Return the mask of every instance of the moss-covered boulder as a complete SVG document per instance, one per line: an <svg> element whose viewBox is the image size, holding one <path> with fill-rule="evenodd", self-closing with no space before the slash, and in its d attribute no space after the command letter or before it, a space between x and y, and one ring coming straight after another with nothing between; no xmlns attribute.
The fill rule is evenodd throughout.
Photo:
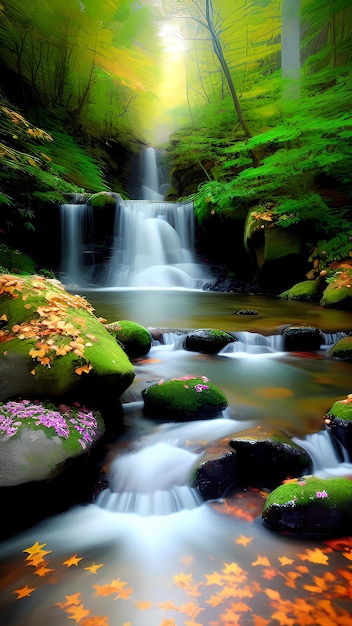
<svg viewBox="0 0 352 626"><path fill-rule="evenodd" d="M328 411L324 417L325 428L329 431L337 444L337 447L340 443L345 450L341 452L342 460L346 460L345 456L345 452L347 452L350 462L352 462L352 393L345 399L336 401Z"/></svg>
<svg viewBox="0 0 352 626"><path fill-rule="evenodd" d="M34 481L51 479L68 460L88 452L104 433L104 422L99 412L90 410L84 407L70 407L66 405L56 406L48 402L44 403L27 399L20 399L0 404L0 487L8 487Z"/></svg>
<svg viewBox="0 0 352 626"><path fill-rule="evenodd" d="M0 271L13 273L20 274L34 274L36 271L36 265L33 259L19 250L9 247L4 244L0 244Z"/></svg>
<svg viewBox="0 0 352 626"><path fill-rule="evenodd" d="M122 320L107 324L105 324L105 327L112 336L121 344L127 355L131 358L135 358L147 354L151 348L152 344L152 336L148 329L134 322L126 320Z"/></svg>
<svg viewBox="0 0 352 626"><path fill-rule="evenodd" d="M318 301L321 296L321 282L319 278L312 280L308 280L297 283L287 290L279 294L279 298L283 299L294 300L309 301L308 302Z"/></svg>
<svg viewBox="0 0 352 626"><path fill-rule="evenodd" d="M301 325L296 325L292 326L289 326L283 329L282 333L283 341L283 349L287 351L297 351L301 352L308 351L317 351L325 343L324 335L321 329L313 327Z"/></svg>
<svg viewBox="0 0 352 626"><path fill-rule="evenodd" d="M330 358L352 362L352 336L348 336L343 338L339 340L333 345L329 351L328 355Z"/></svg>
<svg viewBox="0 0 352 626"><path fill-rule="evenodd" d="M189 351L199 352L206 354L216 354L227 345L236 341L235 337L228 333L217 329L199 329L188 332L184 341L184 348Z"/></svg>
<svg viewBox="0 0 352 626"><path fill-rule="evenodd" d="M345 266L341 265L340 269L327 279L329 284L324 291L320 301L320 305L325 307L345 309L348 310L352 310L352 267L349 265Z"/></svg>
<svg viewBox="0 0 352 626"><path fill-rule="evenodd" d="M352 481L345 478L334 478L324 479L313 476L306 476L292 480L279 486L269 494L263 509L262 518L265 525L273 530L292 533L300 533L327 536L338 535L351 532L352 518Z"/></svg>
<svg viewBox="0 0 352 626"><path fill-rule="evenodd" d="M149 416L167 421L182 421L211 418L220 415L224 409L228 406L228 402L224 394L205 376L199 377L185 376L180 378L174 378L170 380L161 380L157 383L151 385L142 391L142 397L144 401L144 413Z"/></svg>
<svg viewBox="0 0 352 626"><path fill-rule="evenodd" d="M40 276L25 276L0 274L0 400L21 396L40 397L54 397L70 395L83 404L99 407L106 402L108 396L117 400L134 379L134 369L126 354L94 314L92 306L82 297L68 293L60 282Z"/></svg>
<svg viewBox="0 0 352 626"><path fill-rule="evenodd" d="M237 480L242 487L274 488L287 478L311 471L312 467L312 460L305 450L295 443L281 431L268 429L262 426L258 426L238 433L229 442L230 447L235 451L237 460Z"/></svg>

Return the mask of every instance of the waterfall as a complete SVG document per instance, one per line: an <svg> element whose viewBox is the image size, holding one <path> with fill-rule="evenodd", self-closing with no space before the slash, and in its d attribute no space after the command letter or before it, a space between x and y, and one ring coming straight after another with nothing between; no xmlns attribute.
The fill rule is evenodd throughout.
<svg viewBox="0 0 352 626"><path fill-rule="evenodd" d="M143 174L142 195L143 199L152 201L163 200L164 198L161 192L161 179L158 168L155 148L149 147L144 151L143 158Z"/></svg>
<svg viewBox="0 0 352 626"><path fill-rule="evenodd" d="M201 289L215 281L202 265L196 262L194 247L195 231L193 202L177 203L119 199L117 205L114 232L114 245L112 256L109 286L114 287L157 287L168 288L173 287Z"/></svg>
<svg viewBox="0 0 352 626"><path fill-rule="evenodd" d="M94 240L94 233L92 207L86 204L79 204L71 203L61 205L61 270L66 276L65 283L72 285L78 285L82 284L82 277L85 270L85 266L94 263L94 252L90 249L90 245Z"/></svg>

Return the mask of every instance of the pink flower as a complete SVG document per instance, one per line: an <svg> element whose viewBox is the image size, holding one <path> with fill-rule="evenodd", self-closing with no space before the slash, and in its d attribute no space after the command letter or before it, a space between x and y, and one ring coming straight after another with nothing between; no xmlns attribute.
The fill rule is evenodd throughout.
<svg viewBox="0 0 352 626"><path fill-rule="evenodd" d="M324 490L319 492L316 492L317 499L318 498L328 498L328 495L326 491Z"/></svg>

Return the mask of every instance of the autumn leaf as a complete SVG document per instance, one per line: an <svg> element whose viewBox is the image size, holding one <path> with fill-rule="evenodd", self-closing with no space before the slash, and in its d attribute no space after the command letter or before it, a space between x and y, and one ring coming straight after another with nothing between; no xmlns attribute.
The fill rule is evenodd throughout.
<svg viewBox="0 0 352 626"><path fill-rule="evenodd" d="M293 559L291 559L285 556L281 557L278 557L279 563L280 561L281 566L290 565L294 562Z"/></svg>
<svg viewBox="0 0 352 626"><path fill-rule="evenodd" d="M65 561L62 563L68 567L74 566L78 566L79 561L81 561L83 557L77 557L77 553L75 554Z"/></svg>
<svg viewBox="0 0 352 626"><path fill-rule="evenodd" d="M247 537L243 535L240 535L236 540L236 544L241 545L243 545L245 548L253 539L253 537Z"/></svg>
<svg viewBox="0 0 352 626"><path fill-rule="evenodd" d="M327 565L329 560L327 555L320 549L318 548L313 549L315 550L307 549L305 554L297 554L298 557L303 561L309 561L309 562L318 564Z"/></svg>
<svg viewBox="0 0 352 626"><path fill-rule="evenodd" d="M63 603L59 603L61 602L55 603L61 608L65 608L71 605L76 605L80 604L81 600L81 592L67 596L65 596L67 600Z"/></svg>
<svg viewBox="0 0 352 626"><path fill-rule="evenodd" d="M174 583L180 587L182 587L187 588L192 582L192 574L186 574L182 573L174 576Z"/></svg>
<svg viewBox="0 0 352 626"><path fill-rule="evenodd" d="M14 590L13 593L16 594L17 594L17 599L20 599L24 597L30 596L33 591L35 591L35 588L31 588L26 585L25 587L18 589Z"/></svg>
<svg viewBox="0 0 352 626"><path fill-rule="evenodd" d="M208 574L205 575L207 580L206 585L222 585L223 583L223 577L218 572L214 571L213 573L208 575Z"/></svg>
<svg viewBox="0 0 352 626"><path fill-rule="evenodd" d="M257 555L257 560L251 563L252 566L256 566L261 565L269 567L271 565L269 560L265 555L264 557L259 555Z"/></svg>
<svg viewBox="0 0 352 626"><path fill-rule="evenodd" d="M132 592L132 588L125 589L125 587L128 583L120 580L120 579L112 580L110 584L102 585L92 585L96 590L96 596L106 596L114 594L117 594L117 597L124 599L126 599L130 596Z"/></svg>
<svg viewBox="0 0 352 626"><path fill-rule="evenodd" d="M70 614L70 619L72 619L78 623L83 619L89 616L91 612L91 610L85 609L83 604L78 604L80 605L72 605L68 607L67 606L66 612Z"/></svg>
<svg viewBox="0 0 352 626"><path fill-rule="evenodd" d="M104 564L100 564L92 563L91 565L84 568L84 570L88 571L94 574L96 574L97 570L104 566L102 565Z"/></svg>
<svg viewBox="0 0 352 626"><path fill-rule="evenodd" d="M35 570L34 574L39 576L41 577L45 576L49 573L55 571L52 569L47 567L48 563L49 562L44 562L43 565Z"/></svg>
<svg viewBox="0 0 352 626"><path fill-rule="evenodd" d="M52 551L46 551L42 549L47 545L46 543L40 544L37 540L33 545L23 550L23 552L27 552L28 554L29 555L25 558L27 559L31 558L35 555L39 554L42 556L46 554L48 554Z"/></svg>

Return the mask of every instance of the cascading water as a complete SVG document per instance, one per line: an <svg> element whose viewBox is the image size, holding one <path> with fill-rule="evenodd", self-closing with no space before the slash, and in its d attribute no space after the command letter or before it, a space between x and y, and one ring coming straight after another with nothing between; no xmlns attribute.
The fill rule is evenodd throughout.
<svg viewBox="0 0 352 626"><path fill-rule="evenodd" d="M82 284L82 276L84 272L86 264L94 263L93 252L86 248L94 239L94 231L92 207L87 204L82 204L70 203L61 205L61 270L65 277L65 284L74 286Z"/></svg>
<svg viewBox="0 0 352 626"><path fill-rule="evenodd" d="M161 185L162 183L158 168L156 150L149 146L144 152L143 157L143 172L142 195L143 199L153 201L163 200L164 198L161 192Z"/></svg>
<svg viewBox="0 0 352 626"><path fill-rule="evenodd" d="M128 200L126 201L119 199L115 219L114 249L112 256L109 286L116 287L156 287L169 288L175 287L195 289L201 289L212 284L215 280L206 269L195 260L194 243L195 232L193 203L156 202Z"/></svg>

